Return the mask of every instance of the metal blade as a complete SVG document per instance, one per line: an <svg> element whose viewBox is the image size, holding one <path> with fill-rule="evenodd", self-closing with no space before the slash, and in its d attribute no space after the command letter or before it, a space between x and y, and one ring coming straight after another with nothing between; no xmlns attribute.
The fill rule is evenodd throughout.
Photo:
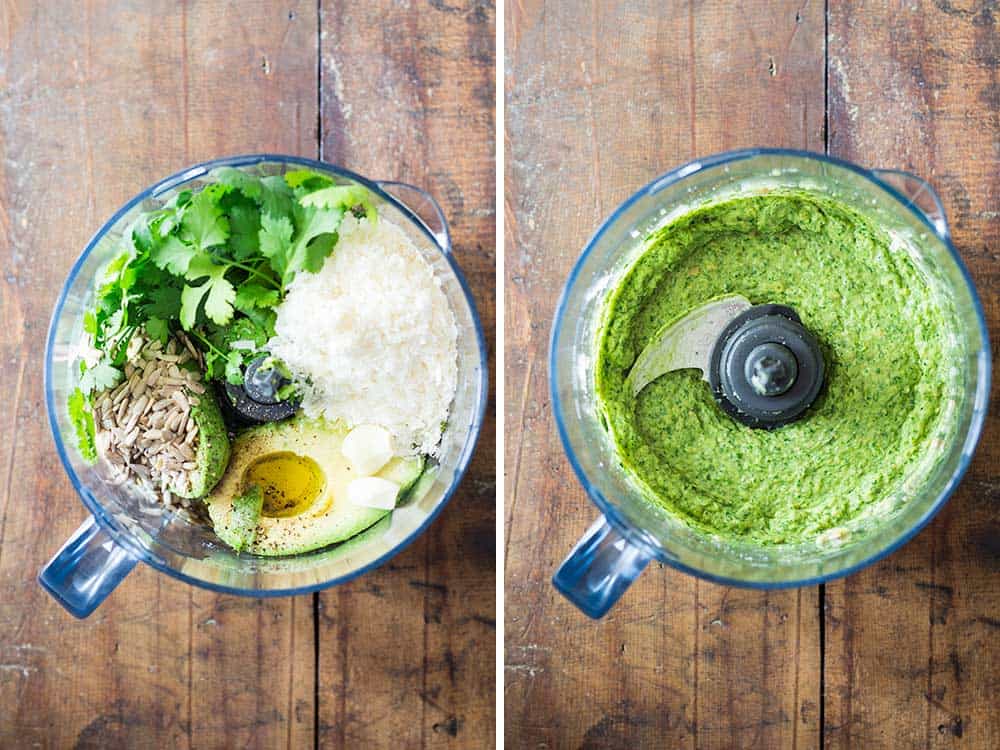
<svg viewBox="0 0 1000 750"><path fill-rule="evenodd" d="M661 328L649 341L635 363L625 383L635 397L651 382L666 372L681 369L699 369L706 380L711 355L715 342L729 323L752 306L749 300L739 295L731 295L715 299L693 310L680 319Z"/></svg>

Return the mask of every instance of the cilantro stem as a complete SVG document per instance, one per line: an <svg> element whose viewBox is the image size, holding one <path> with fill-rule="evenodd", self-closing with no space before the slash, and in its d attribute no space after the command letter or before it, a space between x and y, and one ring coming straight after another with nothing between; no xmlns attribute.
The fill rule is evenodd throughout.
<svg viewBox="0 0 1000 750"><path fill-rule="evenodd" d="M188 333L196 338L204 344L210 350L221 358L225 359L227 355L215 346L205 337L193 329L187 332Z"/></svg>
<svg viewBox="0 0 1000 750"><path fill-rule="evenodd" d="M281 289L281 287L276 280L264 274L259 270L236 261L226 261L228 265L238 268L266 281L277 289Z"/></svg>

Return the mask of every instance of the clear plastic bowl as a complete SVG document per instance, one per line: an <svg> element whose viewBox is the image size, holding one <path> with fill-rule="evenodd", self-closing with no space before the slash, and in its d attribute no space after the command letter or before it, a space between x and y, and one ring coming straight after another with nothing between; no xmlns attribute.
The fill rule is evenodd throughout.
<svg viewBox="0 0 1000 750"><path fill-rule="evenodd" d="M181 580L216 591L255 596L293 595L317 590L345 582L381 564L412 542L446 505L465 472L478 437L486 405L488 371L483 333L471 294L453 256L446 222L436 202L424 191L401 183L372 181L336 166L302 158L276 155L248 155L198 164L158 183L129 201L97 232L71 270L54 309L46 348L45 385L49 420L60 459L86 509L92 514L42 571L38 581L75 616L86 617L140 561ZM406 503L366 532L347 542L305 554L273 559L236 553L219 541L211 529L189 522L177 514L159 511L146 500L107 483L78 454L66 406L68 395L77 384L72 367L82 335L82 315L94 302L95 280L119 250L119 237L139 213L156 208L178 191L202 186L211 170L221 166L235 167L266 176L306 167L344 181L360 182L374 194L379 213L402 227L431 266L451 306L458 328L458 387L443 436L437 468L420 482Z"/></svg>
<svg viewBox="0 0 1000 750"><path fill-rule="evenodd" d="M554 586L591 617L603 616L652 558L681 570L723 584L763 588L793 587L821 582L851 573L891 553L918 532L944 504L961 479L971 459L986 416L991 372L989 341L982 308L972 280L952 244L941 202L926 181L906 173L890 170L870 170L822 155L799 151L756 149L721 154L692 162L659 177L622 204L595 233L572 270L556 311L550 350L550 382L557 427L567 455L579 479L602 514L554 575ZM594 383L596 337L606 296L642 250L642 241L653 228L709 202L775 189L798 189L822 194L851 206L904 243L925 270L947 293L959 337L956 363L962 380L957 399L955 438L923 485L900 501L882 521L856 529L841 546L820 543L769 547L720 540L695 531L645 498L620 467L611 438L598 419Z"/></svg>

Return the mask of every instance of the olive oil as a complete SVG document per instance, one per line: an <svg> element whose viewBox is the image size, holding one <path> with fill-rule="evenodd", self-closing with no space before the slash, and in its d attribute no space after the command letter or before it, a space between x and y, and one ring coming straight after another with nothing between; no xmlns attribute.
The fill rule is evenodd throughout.
<svg viewBox="0 0 1000 750"><path fill-rule="evenodd" d="M322 493L325 485L325 477L320 467L312 458L289 452L275 452L260 457L249 465L243 475L244 487L248 488L256 483L263 492L262 516L277 518L296 516L308 510Z"/></svg>

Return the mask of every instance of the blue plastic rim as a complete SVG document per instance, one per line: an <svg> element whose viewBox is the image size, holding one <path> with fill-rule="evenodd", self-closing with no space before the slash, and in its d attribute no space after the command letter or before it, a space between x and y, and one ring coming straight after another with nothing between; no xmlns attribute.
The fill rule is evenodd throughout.
<svg viewBox="0 0 1000 750"><path fill-rule="evenodd" d="M688 162L655 178L621 204L598 228L588 241L572 269L558 301L550 337L549 362L549 384L557 429L566 455L579 481L607 521L628 543L642 551L649 557L690 575L723 585L766 590L792 588L823 583L850 575L890 555L909 541L932 520L952 495L967 470L984 425L991 382L991 349L983 307L971 275L951 240L950 231L940 232L925 214L915 206L895 187L879 179L874 171L828 155L793 149L757 148L724 152ZM556 360L568 297L587 259L600 239L634 203L703 170L761 156L787 156L823 162L854 172L889 194L943 242L961 273L971 297L982 343L979 359L983 376L977 385L974 402L983 408L974 408L960 461L947 484L923 516L886 548L849 567L825 575L780 581L750 581L714 575L675 560L644 541L640 532L610 500L594 486L582 466L569 439L563 417L564 406L556 385L558 368ZM562 591L565 587L553 578L553 584ZM574 558L571 552L566 563Z"/></svg>
<svg viewBox="0 0 1000 750"><path fill-rule="evenodd" d="M110 217L93 236L71 268L54 307L47 337L44 373L46 404L50 427L60 460L83 504L113 541L139 560L159 571L186 583L217 592L256 597L279 597L319 591L351 580L382 565L407 547L430 526L451 499L463 479L477 443L485 414L488 392L488 369L486 344L481 322L469 287L451 251L449 227L443 226L449 247L442 247L424 221L405 204L383 189L377 182L335 165L303 157L275 154L251 154L206 161L184 169L158 182L132 198ZM112 520L103 507L84 486L73 467L60 434L56 417L58 407L52 385L53 349L56 327L68 294L84 263L102 237L128 212L143 201L160 195L183 183L205 176L215 168L252 166L263 162L301 166L336 175L357 182L392 205L415 224L441 253L459 283L474 323L479 361L479 400L455 472L453 481L438 504L421 525L389 551L369 564L340 577L305 586L286 589L249 589L226 586L195 579L161 563Z"/></svg>

